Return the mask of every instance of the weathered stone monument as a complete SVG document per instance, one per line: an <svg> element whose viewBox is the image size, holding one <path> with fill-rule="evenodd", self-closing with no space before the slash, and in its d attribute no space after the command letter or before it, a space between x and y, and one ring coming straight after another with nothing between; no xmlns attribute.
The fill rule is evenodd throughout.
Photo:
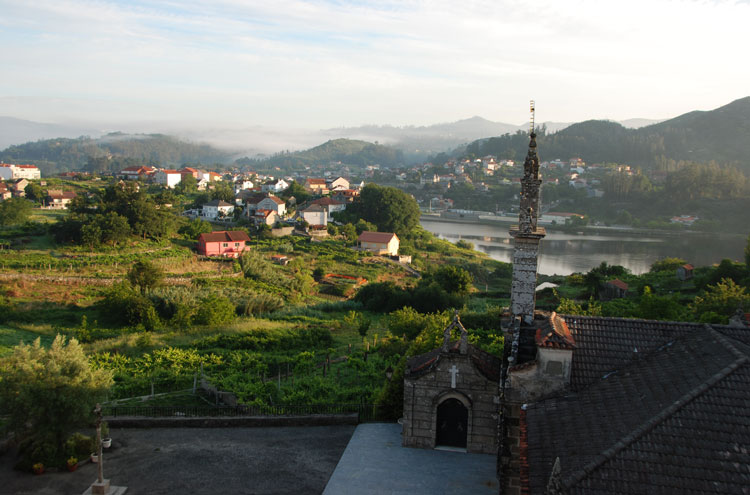
<svg viewBox="0 0 750 495"><path fill-rule="evenodd" d="M407 362L404 381L403 445L411 447L464 449L468 452L494 454L497 450L498 442L497 431L499 404L500 359L468 343L468 335L456 312L453 322L445 328L442 347L412 358ZM461 332L458 340L452 340L451 335L454 330Z"/></svg>
<svg viewBox="0 0 750 495"><path fill-rule="evenodd" d="M539 174L539 159L536 152L536 134L534 130L534 102L531 101L531 124L529 148L524 164L524 174L521 180L521 189L519 219L518 225L511 227L510 234L514 239L513 269L511 293L511 314L513 329L517 330L520 323L531 324L534 318L536 281L537 277L537 263L540 241L546 234L545 228L537 226L540 209L540 187L542 181Z"/></svg>

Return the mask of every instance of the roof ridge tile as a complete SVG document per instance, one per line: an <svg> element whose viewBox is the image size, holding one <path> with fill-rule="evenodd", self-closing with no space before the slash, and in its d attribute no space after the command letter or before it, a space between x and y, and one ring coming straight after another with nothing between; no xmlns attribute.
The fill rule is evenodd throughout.
<svg viewBox="0 0 750 495"><path fill-rule="evenodd" d="M677 399L673 403L642 423L607 449L596 455L594 459L567 477L563 482L564 488L569 489L585 478L606 462L612 460L619 453L677 412L692 401L710 389L716 384L747 363L750 359L735 348L718 332L709 326L705 325L715 339L728 349L733 355L738 356L737 360L728 365Z"/></svg>

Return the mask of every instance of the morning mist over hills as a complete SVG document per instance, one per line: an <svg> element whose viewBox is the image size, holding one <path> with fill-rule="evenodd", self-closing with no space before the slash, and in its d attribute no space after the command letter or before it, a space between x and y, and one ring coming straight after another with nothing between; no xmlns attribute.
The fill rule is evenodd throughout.
<svg viewBox="0 0 750 495"><path fill-rule="evenodd" d="M422 156L451 150L460 145L479 139L528 130L528 123L518 125L492 121L478 116L447 123L439 123L427 126L364 125L355 127L343 127L315 130L290 127L284 128L262 126L215 128L188 127L183 124L157 123L45 123L0 115L0 150L38 140L61 138L77 138L84 136L96 139L113 132L136 135L143 134L162 134L197 143L204 143L243 156L260 156L285 151L298 151L310 148L329 140L343 138L373 142L395 146L411 154ZM651 119L629 119L620 122L624 127L636 128L661 121ZM547 132L555 132L572 125L572 123L544 122Z"/></svg>
<svg viewBox="0 0 750 495"><path fill-rule="evenodd" d="M444 157L459 157L466 154L480 156L489 154L519 159L526 152L528 124L516 125L494 122L477 116L455 122L423 126L360 126L315 131L270 129L261 127L227 131L216 129L147 134L135 129L101 135L91 131L83 138L75 136L78 127L45 124L0 117L0 134L5 141L36 136L36 140L10 146L0 152L0 160L18 163L35 162L46 174L85 168L88 157L109 155L143 161L162 166L178 166L186 163L210 165L297 166L336 161L358 165L379 164L392 167L417 163L439 154ZM750 96L709 111L693 111L662 122L637 119L620 122L593 120L572 124L549 122L537 126L540 130L539 145L546 159L580 157L589 162L612 161L650 168L665 160L707 162L712 160L750 171ZM51 133L55 139L42 140Z"/></svg>

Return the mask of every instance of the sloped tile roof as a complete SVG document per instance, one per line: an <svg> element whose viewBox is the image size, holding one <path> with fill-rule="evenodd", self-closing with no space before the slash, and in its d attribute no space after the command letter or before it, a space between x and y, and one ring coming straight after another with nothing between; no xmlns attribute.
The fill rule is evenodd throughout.
<svg viewBox="0 0 750 495"><path fill-rule="evenodd" d="M363 231L358 238L358 242L363 242L384 243L386 244L390 242L393 237L398 237L393 233L379 232Z"/></svg>
<svg viewBox="0 0 750 495"><path fill-rule="evenodd" d="M242 231L216 231L209 233L204 233L199 236L198 241L211 242L231 242L250 241L249 235Z"/></svg>
<svg viewBox="0 0 750 495"><path fill-rule="evenodd" d="M742 493L750 484L750 346L746 345L749 329L681 323L605 318L565 317L579 347L574 352L573 374L578 373L578 384L566 394L528 405L525 420L527 435L529 472L528 487L531 493L544 493L555 459L560 457L562 486L571 493ZM575 368L593 363L583 374ZM604 367L605 357L611 360L611 366ZM638 353L626 349L640 346Z"/></svg>
<svg viewBox="0 0 750 495"><path fill-rule="evenodd" d="M696 329L702 329L705 325L697 323L673 322L597 317L567 316L563 317L576 343L576 350L573 355L571 385L572 390L579 390L598 380L604 375L614 369L622 368L643 354L648 353L660 347L669 341L684 335Z"/></svg>

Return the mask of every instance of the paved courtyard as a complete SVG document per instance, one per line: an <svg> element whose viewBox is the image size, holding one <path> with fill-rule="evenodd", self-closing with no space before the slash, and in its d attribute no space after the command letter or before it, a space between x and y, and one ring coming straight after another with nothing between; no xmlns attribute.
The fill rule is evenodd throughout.
<svg viewBox="0 0 750 495"><path fill-rule="evenodd" d="M490 455L408 448L401 446L401 425L376 423L358 425L325 490L323 495L452 495L477 494L497 495L499 489L496 474L496 456Z"/></svg>
<svg viewBox="0 0 750 495"><path fill-rule="evenodd" d="M112 428L113 446L110 453L105 455L104 472L114 485L128 486L128 495L186 493L200 495L227 493L236 494L318 494L322 492L354 430L355 426L320 426L313 427L233 428L166 428L138 429ZM15 458L10 452L0 457L0 495L80 495L96 478L96 465L89 463L80 466L76 472L47 472L39 476L12 470Z"/></svg>

